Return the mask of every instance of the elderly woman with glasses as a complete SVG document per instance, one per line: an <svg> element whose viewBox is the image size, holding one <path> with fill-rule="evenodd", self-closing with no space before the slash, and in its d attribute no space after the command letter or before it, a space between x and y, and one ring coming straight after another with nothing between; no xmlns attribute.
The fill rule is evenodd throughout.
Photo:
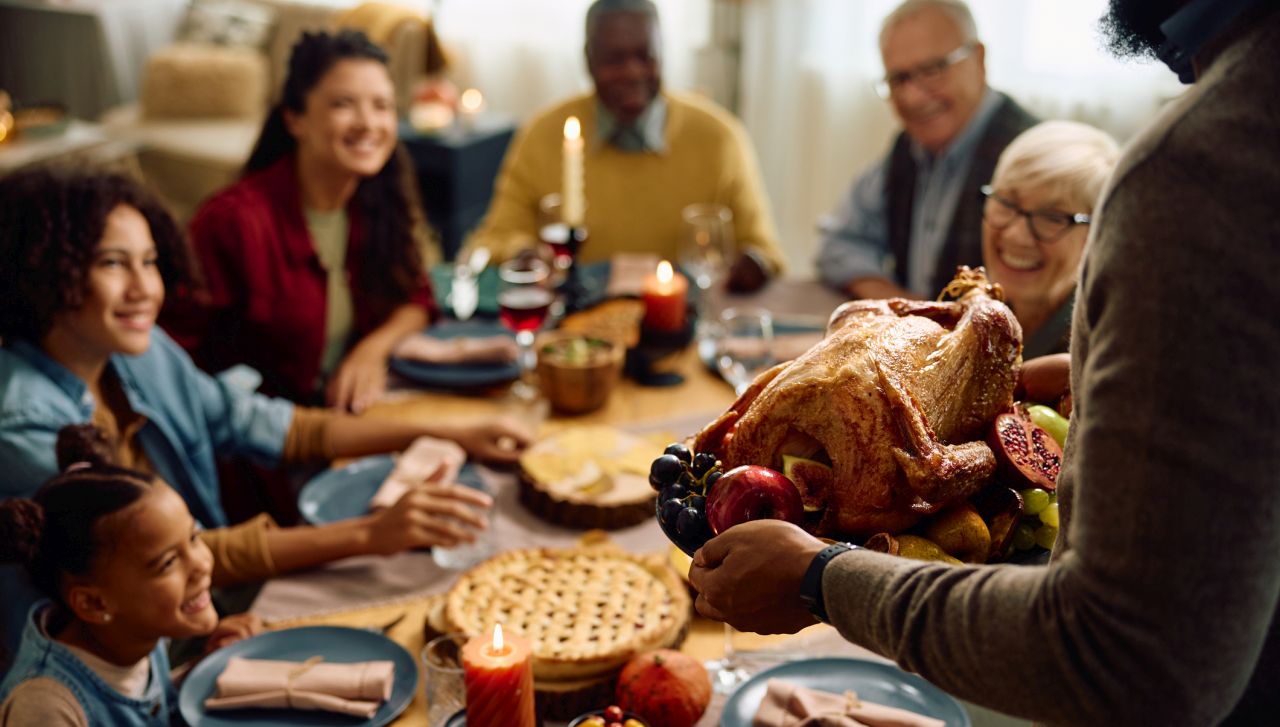
<svg viewBox="0 0 1280 727"><path fill-rule="evenodd" d="M983 259L992 280L1002 285L1009 304L1023 328L1024 359L1067 351L1074 289L1094 205L1120 154L1117 144L1110 136L1088 125L1067 121L1048 121L1033 127L1015 138L1000 156L991 184L981 187L986 198L983 215Z"/></svg>

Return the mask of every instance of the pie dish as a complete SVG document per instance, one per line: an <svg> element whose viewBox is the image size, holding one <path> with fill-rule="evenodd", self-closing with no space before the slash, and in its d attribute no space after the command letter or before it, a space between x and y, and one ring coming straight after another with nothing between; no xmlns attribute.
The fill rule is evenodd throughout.
<svg viewBox="0 0 1280 727"><path fill-rule="evenodd" d="M498 623L531 641L535 681L576 681L613 674L633 655L644 650L673 646L688 628L690 603L686 590L661 556L643 558L608 546L557 549L547 548L507 551L464 573L445 598L444 619L448 629L474 635L490 632Z"/></svg>
<svg viewBox="0 0 1280 727"><path fill-rule="evenodd" d="M523 454L520 461L520 500L528 509L551 523L584 529L615 529L637 524L653 517L656 494L647 479L655 441L605 426L577 426L537 442Z"/></svg>

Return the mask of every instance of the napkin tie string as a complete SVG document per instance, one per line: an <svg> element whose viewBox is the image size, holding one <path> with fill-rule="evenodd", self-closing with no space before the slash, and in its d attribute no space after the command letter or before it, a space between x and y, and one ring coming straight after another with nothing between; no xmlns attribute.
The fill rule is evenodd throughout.
<svg viewBox="0 0 1280 727"><path fill-rule="evenodd" d="M295 706L292 701L295 680L299 678L313 667L323 661L323 657L319 655L311 657L290 670L286 677L285 690L286 706L293 709Z"/></svg>

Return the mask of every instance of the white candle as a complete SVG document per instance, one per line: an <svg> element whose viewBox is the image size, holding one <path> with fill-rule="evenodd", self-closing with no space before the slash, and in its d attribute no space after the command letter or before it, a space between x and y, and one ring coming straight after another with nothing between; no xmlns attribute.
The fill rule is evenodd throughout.
<svg viewBox="0 0 1280 727"><path fill-rule="evenodd" d="M562 222L570 227L582 227L585 204L584 200L583 159L584 142L581 133L581 126L577 117L569 116L564 125L562 197L563 195Z"/></svg>

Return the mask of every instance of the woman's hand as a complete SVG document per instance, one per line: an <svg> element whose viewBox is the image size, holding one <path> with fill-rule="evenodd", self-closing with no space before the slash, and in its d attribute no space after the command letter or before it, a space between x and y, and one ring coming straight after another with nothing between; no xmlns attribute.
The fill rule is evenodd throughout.
<svg viewBox="0 0 1280 727"><path fill-rule="evenodd" d="M430 483L410 489L394 505L370 515L365 522L369 553L387 555L411 549L439 546L449 547L476 541L475 531L488 528L488 520L480 513L492 506L492 499L487 495L469 487L453 484L445 485Z"/></svg>
<svg viewBox="0 0 1280 727"><path fill-rule="evenodd" d="M476 422L459 424L450 437L465 449L472 458L498 463L515 463L522 453L533 441L533 434L527 426L516 420L505 417Z"/></svg>
<svg viewBox="0 0 1280 727"><path fill-rule="evenodd" d="M256 635L264 630L264 624L258 616L250 613L242 613L225 617L219 621L214 630L206 639L205 655L218 649L240 640Z"/></svg>
<svg viewBox="0 0 1280 727"><path fill-rule="evenodd" d="M795 525L779 520L758 520L736 525L709 541L695 554L689 576L690 583L699 593L695 604L698 612L709 618L726 622L740 630L764 634L777 633L793 633L816 622L799 598L801 581L811 561L826 545Z"/></svg>
<svg viewBox="0 0 1280 727"><path fill-rule="evenodd" d="M366 340L354 347L343 360L330 380L326 389L326 400L329 406L345 411L356 413L362 412L385 392L387 383L387 363L388 351L385 347Z"/></svg>

